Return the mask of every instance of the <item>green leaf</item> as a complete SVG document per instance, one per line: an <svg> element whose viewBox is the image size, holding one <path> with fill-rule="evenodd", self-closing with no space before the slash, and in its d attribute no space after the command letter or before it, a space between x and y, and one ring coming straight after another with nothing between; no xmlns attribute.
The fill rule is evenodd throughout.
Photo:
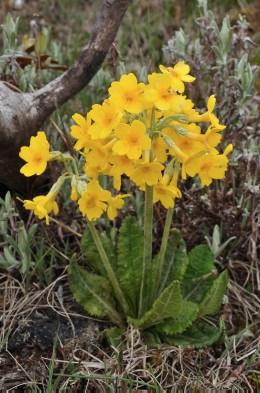
<svg viewBox="0 0 260 393"><path fill-rule="evenodd" d="M10 265L15 264L18 262L15 258L14 256L9 249L10 248L4 247L3 252L4 250L4 255L7 261Z"/></svg>
<svg viewBox="0 0 260 393"><path fill-rule="evenodd" d="M185 275L184 279L186 279L200 277L212 272L215 268L214 263L214 257L212 253L207 245L199 245L194 248L191 251L188 255L189 261Z"/></svg>
<svg viewBox="0 0 260 393"><path fill-rule="evenodd" d="M161 340L160 335L154 329L152 330L147 330L143 332L142 333L142 338L149 349L150 348L160 348L162 343Z"/></svg>
<svg viewBox="0 0 260 393"><path fill-rule="evenodd" d="M185 272L186 268L188 264L188 259L186 251L186 246L184 241L179 230L174 229L170 235L166 251L164 263L161 276L161 281L159 287L159 293L171 283L175 280L181 281Z"/></svg>
<svg viewBox="0 0 260 393"><path fill-rule="evenodd" d="M125 329L124 328L112 327L113 328L106 329L103 334L103 336L108 342L110 346L116 348L120 346L122 346L123 339L123 335L125 331Z"/></svg>
<svg viewBox="0 0 260 393"><path fill-rule="evenodd" d="M196 303L200 303L212 285L215 279L215 273L214 258L212 253L207 245L199 245L194 248L188 255L189 261L182 283L182 292L184 297Z"/></svg>
<svg viewBox="0 0 260 393"><path fill-rule="evenodd" d="M175 319L171 319L161 323L156 326L156 330L161 333L165 334L170 335L178 333L182 333L187 327L191 325L193 321L197 318L199 309L198 305L189 301L183 300L181 310L180 312Z"/></svg>
<svg viewBox="0 0 260 393"><path fill-rule="evenodd" d="M145 329L149 327L157 324L161 322L166 319L172 318L176 318L179 313L180 313L182 304L182 296L180 287L180 283L177 281L175 281L165 289L154 303L152 307L142 318L138 319L128 318L128 323L132 324L136 328Z"/></svg>
<svg viewBox="0 0 260 393"><path fill-rule="evenodd" d="M220 229L218 225L215 225L214 228L212 238L212 242L206 235L205 238L206 240L209 248L212 252L214 256L214 258L217 258L232 240L236 239L236 237L235 236L231 237L221 245L221 238Z"/></svg>
<svg viewBox="0 0 260 393"><path fill-rule="evenodd" d="M142 277L143 243L143 231L137 221L134 217L127 217L122 224L119 234L118 245L118 265L116 273L120 286L132 308L133 315L137 315L137 310Z"/></svg>
<svg viewBox="0 0 260 393"><path fill-rule="evenodd" d="M94 242L92 235L88 226L87 226L83 234L81 241L81 246L84 253L87 258L87 262L94 270L97 273L104 277L107 277L107 273L105 269L99 253L97 248ZM100 239L108 257L114 271L116 266L116 251L114 246L111 241L103 231L100 235Z"/></svg>
<svg viewBox="0 0 260 393"><path fill-rule="evenodd" d="M220 321L220 326L217 328L213 327L205 322L199 320L181 334L173 336L165 336L164 339L166 342L172 345L190 346L199 348L202 347L206 347L211 345L220 340L223 334L224 330L224 326L223 321Z"/></svg>
<svg viewBox="0 0 260 393"><path fill-rule="evenodd" d="M205 296L200 305L200 316L213 314L219 310L223 297L226 291L228 280L228 276L227 271L223 271L219 276L213 283L213 284Z"/></svg>
<svg viewBox="0 0 260 393"><path fill-rule="evenodd" d="M114 301L111 295L109 282L105 278L89 272L79 267L73 257L68 270L68 280L70 288L76 300L86 311L92 315L100 317L108 316L115 324L120 325L122 324L121 318L117 311L115 310Z"/></svg>
<svg viewBox="0 0 260 393"><path fill-rule="evenodd" d="M210 273L206 275L198 278L196 278L187 280L183 280L181 285L183 297L187 300L189 300L196 303L201 303L207 293L211 287L216 277L213 273Z"/></svg>

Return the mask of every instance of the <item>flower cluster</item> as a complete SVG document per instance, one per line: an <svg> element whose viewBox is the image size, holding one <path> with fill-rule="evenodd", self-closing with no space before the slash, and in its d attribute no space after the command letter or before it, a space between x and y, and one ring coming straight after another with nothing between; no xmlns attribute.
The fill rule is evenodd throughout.
<svg viewBox="0 0 260 393"><path fill-rule="evenodd" d="M94 104L85 117L77 113L72 116L75 123L71 128L71 135L76 141L74 148L84 158L84 173L79 174L77 168L62 179L71 178L71 200L78 200L80 212L91 221L98 219L105 211L111 220L115 218L118 210L124 205L124 198L130 194L119 194L103 189L99 181L101 174L113 178L113 189L120 192L122 176L127 176L136 186L145 191L150 186L153 190L153 203L160 201L165 208L173 208L175 199L181 197L181 192L177 186L179 172L184 180L189 176L199 175L202 184L207 186L215 179L224 178L228 163L227 155L233 150L230 144L221 155L216 147L221 142L221 131L225 128L213 112L216 101L214 96L209 96L206 113L201 114L194 109L194 103L184 95L185 83L191 83L196 79L189 74L190 67L182 61L172 67L159 66L161 73L153 73L149 75L147 84L139 83L135 75L131 73L123 75L119 81L112 82L109 92L109 97L101 104ZM36 137L32 137L30 147L22 147L20 156L28 162L20 171L26 176L42 173L49 159L65 160L65 156L57 152L49 152L49 145L40 131ZM43 203L41 198L39 201L25 201L25 208L32 209L39 218L47 217L52 209L56 214L57 208L52 199L46 204L44 215L39 208Z"/></svg>
<svg viewBox="0 0 260 393"><path fill-rule="evenodd" d="M19 171L27 177L35 175L41 175L46 169L47 165L47 161L50 160L50 146L43 131L39 131L36 137L31 137L30 142L30 146L23 146L20 151L19 156L27 162Z"/></svg>

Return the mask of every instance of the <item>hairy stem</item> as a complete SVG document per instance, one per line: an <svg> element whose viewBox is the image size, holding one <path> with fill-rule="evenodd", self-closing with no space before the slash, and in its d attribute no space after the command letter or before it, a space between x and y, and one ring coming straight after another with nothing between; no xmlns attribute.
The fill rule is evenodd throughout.
<svg viewBox="0 0 260 393"><path fill-rule="evenodd" d="M151 279L151 271L152 265L151 267L152 253L152 241L153 219L153 187L146 185L145 196L145 201L144 224L144 245L143 264L142 279L140 295L139 304L139 311L138 316L139 318L147 311L149 304Z"/></svg>
<svg viewBox="0 0 260 393"><path fill-rule="evenodd" d="M121 305L125 315L128 315L128 310L129 308L127 302L123 293L120 287L117 279L107 255L105 251L101 241L98 233L93 222L89 221L88 220L88 224L92 235L96 246L100 255L102 261L108 275L110 281L114 289L117 299Z"/></svg>
<svg viewBox="0 0 260 393"><path fill-rule="evenodd" d="M161 244L157 264L157 272L156 276L158 279L158 285L156 293L156 298L158 297L162 289L160 285L161 279L162 270L164 262L169 236L170 230L173 214L174 209L173 208L169 208L167 212L164 228Z"/></svg>

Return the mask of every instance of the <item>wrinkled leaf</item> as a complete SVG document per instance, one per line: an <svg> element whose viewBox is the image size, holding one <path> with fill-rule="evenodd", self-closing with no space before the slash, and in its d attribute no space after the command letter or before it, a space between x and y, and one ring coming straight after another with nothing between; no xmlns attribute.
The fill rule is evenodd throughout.
<svg viewBox="0 0 260 393"><path fill-rule="evenodd" d="M223 297L226 291L228 280L228 278L227 271L223 271L219 276L213 283L211 287L205 296L200 305L200 313L198 313L202 316L205 315L209 315L213 314L219 310Z"/></svg>
<svg viewBox="0 0 260 393"><path fill-rule="evenodd" d="M106 339L111 347L118 348L116 347L122 346L123 339L123 335L125 331L125 329L124 328L112 327L113 328L106 329L103 334L103 335Z"/></svg>
<svg viewBox="0 0 260 393"><path fill-rule="evenodd" d="M172 336L165 336L164 338L166 342L173 345L190 346L200 348L209 346L220 340L223 334L224 330L224 325L222 321L220 321L220 326L217 328L213 327L205 322L203 321L197 321L190 327L181 334Z"/></svg>
<svg viewBox="0 0 260 393"><path fill-rule="evenodd" d="M128 322L137 328L145 329L151 326L156 325L166 319L172 318L176 318L179 313L180 313L182 304L182 296L180 287L180 283L177 281L175 281L165 289L154 303L152 307L142 318L138 319L128 318Z"/></svg>
<svg viewBox="0 0 260 393"><path fill-rule="evenodd" d="M142 337L144 341L148 348L160 348L161 344L162 344L160 335L155 330L149 331L151 330L144 330L146 331L142 332Z"/></svg>
<svg viewBox="0 0 260 393"><path fill-rule="evenodd" d="M191 251L188 255L189 262L182 282L182 291L184 298L191 301L196 303L200 303L212 285L215 279L215 273L214 258L212 253L207 245L199 245L194 248Z"/></svg>
<svg viewBox="0 0 260 393"><path fill-rule="evenodd" d="M216 277L212 272L201 277L196 278L187 280L183 280L181 285L183 297L187 300L189 300L196 303L200 303L203 299L211 287Z"/></svg>
<svg viewBox="0 0 260 393"><path fill-rule="evenodd" d="M191 251L188 255L189 261L188 265L186 270L184 279L186 279L200 277L212 272L215 268L214 263L214 257L212 253L207 245L199 245L194 248Z"/></svg>
<svg viewBox="0 0 260 393"><path fill-rule="evenodd" d="M87 226L83 234L81 241L81 246L84 253L87 258L87 262L94 270L97 273L104 277L107 277L107 274L97 248L94 242L92 235L88 226ZM113 269L115 272L116 264L116 251L114 246L111 241L104 232L100 234L100 239Z"/></svg>
<svg viewBox="0 0 260 393"><path fill-rule="evenodd" d="M142 277L143 242L143 231L137 221L134 217L127 217L122 224L119 234L118 243L118 265L116 273L121 288L131 305L133 315L137 315L137 310L140 290Z"/></svg>
<svg viewBox="0 0 260 393"><path fill-rule="evenodd" d="M114 302L111 293L109 282L105 278L89 272L79 267L74 258L71 263L68 270L68 280L70 288L76 300L86 311L92 315L100 317L108 317L116 324L121 324L120 316L115 309Z"/></svg>
<svg viewBox="0 0 260 393"><path fill-rule="evenodd" d="M186 251L186 246L184 241L179 230L174 229L170 235L166 251L165 257L164 264L162 269L161 280L159 287L159 293L161 293L164 288L168 287L169 284L175 280L181 281L185 272L188 263L188 259Z"/></svg>
<svg viewBox="0 0 260 393"><path fill-rule="evenodd" d="M180 312L175 319L171 319L161 323L156 326L156 330L161 333L167 334L168 335L172 335L177 333L181 333L191 325L193 321L197 318L199 309L198 305L194 303L187 301L183 300L181 310Z"/></svg>

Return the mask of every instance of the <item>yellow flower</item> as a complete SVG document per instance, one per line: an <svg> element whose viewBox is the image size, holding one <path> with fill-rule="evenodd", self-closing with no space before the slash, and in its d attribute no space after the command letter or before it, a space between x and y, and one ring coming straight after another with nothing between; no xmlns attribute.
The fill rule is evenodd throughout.
<svg viewBox="0 0 260 393"><path fill-rule="evenodd" d="M207 113L209 118L208 122L209 120L213 126L214 124L214 126L219 124L219 120L218 119L213 113L214 108L216 103L216 99L214 95L211 95L208 100L207 105L208 112Z"/></svg>
<svg viewBox="0 0 260 393"><path fill-rule="evenodd" d="M107 203L111 197L111 193L107 190L103 190L97 180L93 180L88 183L86 191L83 192L80 199L78 201L79 209L84 217L85 216L89 219L87 220L93 221L101 217L103 213L107 208Z"/></svg>
<svg viewBox="0 0 260 393"><path fill-rule="evenodd" d="M232 144L228 145L223 154L211 154L206 152L202 152L198 153L191 157L183 164L182 171L182 175L185 180L187 174L192 177L198 174L201 180L202 185L206 185L207 186L212 183L212 179L221 179L225 177L225 173L227 169L228 161L227 156L232 150Z"/></svg>
<svg viewBox="0 0 260 393"><path fill-rule="evenodd" d="M149 150L151 147L151 142L150 138L146 134L146 128L144 124L138 120L134 120L131 125L120 123L115 132L116 137L119 139L113 146L113 152L119 155L125 155L129 158L134 160L138 160L141 156L143 150Z"/></svg>
<svg viewBox="0 0 260 393"><path fill-rule="evenodd" d="M125 174L130 177L134 170L134 165L132 160L130 159L125 155L117 156L119 155L111 155L109 159L109 163L113 164L112 165L111 169L111 173L116 173L120 175Z"/></svg>
<svg viewBox="0 0 260 393"><path fill-rule="evenodd" d="M54 214L58 214L59 210L58 206L55 200L57 194L50 191L46 196L42 195L33 198L33 200L25 200L24 203L24 208L28 210L33 210L35 215L40 219L46 218L46 224L49 225L49 218L48 214L52 212L53 210Z"/></svg>
<svg viewBox="0 0 260 393"><path fill-rule="evenodd" d="M194 108L194 104L191 100L186 98L186 96L181 95L177 95L178 99L177 101L177 98L174 107L169 111L164 112L164 117L172 115L172 111L173 111L178 114L184 114L188 116L194 116L199 115L199 111L198 113Z"/></svg>
<svg viewBox="0 0 260 393"><path fill-rule="evenodd" d="M74 185L71 189L71 193L70 197L72 201L77 201L79 197L77 190L77 187L75 186Z"/></svg>
<svg viewBox="0 0 260 393"><path fill-rule="evenodd" d="M109 219L112 220L117 216L117 210L122 208L122 207L124 204L123 198L125 198L131 196L130 194L125 194L123 195L118 195L115 197L110 196L112 197L108 200L107 214Z"/></svg>
<svg viewBox="0 0 260 393"><path fill-rule="evenodd" d="M172 122L172 125L179 126L183 129L183 134L179 133L173 129L169 127L165 128L163 131L165 135L169 136L174 143L184 154L189 156L197 152L205 149L204 143L205 137L201 133L201 128L194 123L188 124L181 123L177 122ZM175 156L175 151L172 149L170 149L170 154Z"/></svg>
<svg viewBox="0 0 260 393"><path fill-rule="evenodd" d="M184 92L185 87L183 82L192 82L197 78L191 77L193 76L188 75L190 71L190 67L187 65L182 61L179 61L173 68L171 67L165 67L161 64L159 67L162 73L170 74L171 76L171 88L180 93Z"/></svg>
<svg viewBox="0 0 260 393"><path fill-rule="evenodd" d="M102 105L96 104L92 106L92 110L89 112L89 116L96 122L89 128L89 133L92 139L105 138L109 136L119 123L123 115L123 113L118 112L117 105L110 100L106 99Z"/></svg>
<svg viewBox="0 0 260 393"><path fill-rule="evenodd" d="M159 135L153 139L152 145L154 154L159 161L161 162L165 162L167 159L169 147L168 146L162 137L162 136Z"/></svg>
<svg viewBox="0 0 260 393"><path fill-rule="evenodd" d="M212 125L207 129L207 130L205 134L205 141L207 145L211 148L213 148L219 144L222 138L222 136L219 132L222 128L221 129ZM211 153L214 150L216 149L211 149ZM222 125L223 129L227 127L223 126Z"/></svg>
<svg viewBox="0 0 260 393"><path fill-rule="evenodd" d="M88 165L92 167L97 167L101 168L107 165L108 163L109 152L107 146L102 144L97 141L89 141L88 145L91 149L85 154L85 158Z"/></svg>
<svg viewBox="0 0 260 393"><path fill-rule="evenodd" d="M149 82L144 92L144 97L147 101L151 101L158 110L165 111L171 109L175 106L177 101L179 100L179 96L171 89L171 78L169 74L161 74L153 73L147 77Z"/></svg>
<svg viewBox="0 0 260 393"><path fill-rule="evenodd" d="M105 164L101 167L99 166L93 167L86 163L84 167L84 172L86 173L87 177L94 179L99 179L97 178L101 175L109 175L110 169L111 166L107 163Z"/></svg>
<svg viewBox="0 0 260 393"><path fill-rule="evenodd" d="M122 75L119 82L118 81L112 82L111 86L109 89L109 93L111 96L110 101L114 102L121 110L125 110L129 112L134 114L139 113L143 110L142 94L144 89L144 83L138 83L137 79L133 73L129 73L128 75Z"/></svg>
<svg viewBox="0 0 260 393"><path fill-rule="evenodd" d="M21 158L27 162L19 171L27 177L35 175L39 175L43 173L46 169L48 160L50 160L50 151L49 153L50 146L43 131L39 131L35 137L34 136L30 138L30 145L21 147L19 155Z"/></svg>
<svg viewBox="0 0 260 393"><path fill-rule="evenodd" d="M131 160L125 155L120 156L116 155L111 155L109 159L109 163L113 164L111 165L109 175L113 177L114 178L113 185L115 189L119 190L121 187L121 177L124 173L125 174L130 177L134 170L134 164L132 160Z"/></svg>
<svg viewBox="0 0 260 393"><path fill-rule="evenodd" d="M160 201L162 204L166 209L175 207L174 206L174 202L176 197L179 198L181 197L181 191L176 187L172 185L167 185L161 182L160 182L153 186L153 203Z"/></svg>
<svg viewBox="0 0 260 393"><path fill-rule="evenodd" d="M78 125L75 125L71 126L71 130L70 134L76 139L78 140L74 146L75 150L80 150L85 147L86 147L89 140L89 129L91 125L91 119L89 115L86 116L86 118L79 114L75 113L72 117L76 124Z"/></svg>
<svg viewBox="0 0 260 393"><path fill-rule="evenodd" d="M190 114L189 118L188 119L189 122L209 122L215 127L220 129L218 130L222 130L226 127L220 124L219 125L219 120L213 113L214 108L216 103L216 99L214 95L211 95L208 100L207 105L207 107L208 111L203 114Z"/></svg>
<svg viewBox="0 0 260 393"><path fill-rule="evenodd" d="M165 167L163 165L157 162L153 162L149 163L145 162L141 162L136 164L136 168L130 178L136 185L141 186L146 183L149 187L150 186L157 184L162 178L162 171Z"/></svg>
<svg viewBox="0 0 260 393"><path fill-rule="evenodd" d="M77 190L77 185L78 181L76 176L74 175L73 174L71 181L71 193L70 197L72 201L77 201L79 197L78 188Z"/></svg>

